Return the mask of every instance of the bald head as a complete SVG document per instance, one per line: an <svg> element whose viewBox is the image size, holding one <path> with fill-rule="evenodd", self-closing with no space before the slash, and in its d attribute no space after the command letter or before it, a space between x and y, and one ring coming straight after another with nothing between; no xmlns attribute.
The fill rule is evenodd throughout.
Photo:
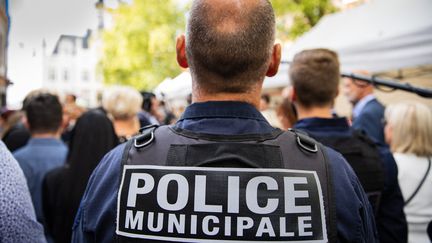
<svg viewBox="0 0 432 243"><path fill-rule="evenodd" d="M214 28L214 31L222 35L232 35L237 33L243 29L247 24L251 12L255 11L257 7L260 7L260 2L262 6L262 1L253 1L231 0L222 0L210 1L200 0L194 2L194 6L193 11L195 10L208 11L204 13L200 12L196 13L207 19L208 27Z"/></svg>
<svg viewBox="0 0 432 243"><path fill-rule="evenodd" d="M263 80L266 74L273 48L275 31L275 17L270 3L266 0L194 0L192 7L188 24L186 43L186 54L193 78L200 88L214 92L237 93L245 92L258 82Z"/></svg>

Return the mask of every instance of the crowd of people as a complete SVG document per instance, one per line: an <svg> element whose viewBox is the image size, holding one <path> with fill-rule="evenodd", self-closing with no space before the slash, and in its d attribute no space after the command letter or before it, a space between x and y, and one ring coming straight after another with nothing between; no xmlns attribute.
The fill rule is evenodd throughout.
<svg viewBox="0 0 432 243"><path fill-rule="evenodd" d="M274 43L275 21L273 9L267 0L239 1L193 1L186 35L177 38L177 61L182 68L190 68L193 84L191 103L180 117L176 117L165 101L158 100L154 93L117 85L104 91L100 108L88 109L78 106L75 94L62 98L46 90L36 90L27 95L20 110L2 109L0 120L0 242L104 242L141 240L145 242L257 241L380 242L432 242L432 109L423 104L407 100L385 107L375 98L373 85L363 81L345 78L340 92L340 65L337 53L327 49L310 49L296 54L289 69L291 83L279 102L272 102L272 96L262 92L263 77L276 75L279 66L281 46ZM335 100L341 91L353 105L352 117L340 117L334 109Z"/></svg>
<svg viewBox="0 0 432 243"><path fill-rule="evenodd" d="M87 110L77 105L75 95L67 95L62 103L57 95L45 90L36 90L27 95L24 101L22 110L16 111L5 109L2 113L2 153L12 152L24 174L31 197L31 204L34 209L37 221L45 227L45 237L51 242L71 242L72 225L89 178L103 156L119 144L138 134L140 127L155 124L162 125L171 120L173 115L170 111L159 109L159 104L154 94L147 92L140 93L133 88L117 86L104 92L101 108ZM7 242L10 236L5 236L1 242ZM171 117L167 120L164 111ZM5 176L14 176L5 171ZM13 181L23 179L19 177Z"/></svg>

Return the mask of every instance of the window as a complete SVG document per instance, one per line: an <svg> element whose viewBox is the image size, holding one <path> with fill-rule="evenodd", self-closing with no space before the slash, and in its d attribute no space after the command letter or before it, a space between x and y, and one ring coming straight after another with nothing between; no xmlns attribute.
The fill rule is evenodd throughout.
<svg viewBox="0 0 432 243"><path fill-rule="evenodd" d="M57 80L56 79L56 70L54 68L50 68L48 71L48 80L53 81Z"/></svg>
<svg viewBox="0 0 432 243"><path fill-rule="evenodd" d="M89 81L89 72L86 70L84 70L81 75L81 77L82 81L87 82Z"/></svg>
<svg viewBox="0 0 432 243"><path fill-rule="evenodd" d="M69 73L67 69L66 68L63 72L63 78L65 82L68 82L69 80Z"/></svg>

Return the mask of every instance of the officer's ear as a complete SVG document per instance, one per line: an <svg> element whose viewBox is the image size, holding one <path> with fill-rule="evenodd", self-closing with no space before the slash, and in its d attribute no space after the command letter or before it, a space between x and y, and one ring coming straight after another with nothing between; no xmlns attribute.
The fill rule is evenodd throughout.
<svg viewBox="0 0 432 243"><path fill-rule="evenodd" d="M177 37L176 46L177 61L179 65L183 68L187 68L189 67L186 55L186 44L185 35L183 34Z"/></svg>
<svg viewBox="0 0 432 243"><path fill-rule="evenodd" d="M266 76L271 77L275 76L277 74L279 67L281 59L281 45L278 43L273 46L273 50L271 58L270 64L267 71Z"/></svg>

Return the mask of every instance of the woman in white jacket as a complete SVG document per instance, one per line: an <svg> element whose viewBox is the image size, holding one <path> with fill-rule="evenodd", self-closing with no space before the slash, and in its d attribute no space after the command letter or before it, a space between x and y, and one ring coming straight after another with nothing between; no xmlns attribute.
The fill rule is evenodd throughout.
<svg viewBox="0 0 432 243"><path fill-rule="evenodd" d="M397 164L399 173L398 178L401 190L405 200L405 206L404 210L407 217L409 232L408 238L409 242L421 243L430 241L426 231L428 223L432 220L432 173L431 168L432 146L432 110L428 107L420 103L409 102L411 103L400 103L395 105L391 105L386 109L385 116L387 123L385 129L386 141L390 146Z"/></svg>

